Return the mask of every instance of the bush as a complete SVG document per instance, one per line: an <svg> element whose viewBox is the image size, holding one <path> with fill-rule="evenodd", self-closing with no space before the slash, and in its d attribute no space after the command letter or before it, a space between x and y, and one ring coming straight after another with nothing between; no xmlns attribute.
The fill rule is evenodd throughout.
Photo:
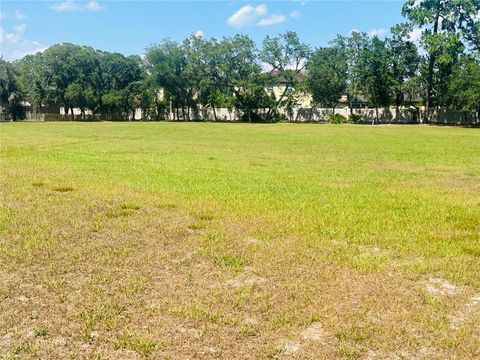
<svg viewBox="0 0 480 360"><path fill-rule="evenodd" d="M349 121L355 124L360 122L362 119L361 115L354 114L350 114L349 117Z"/></svg>
<svg viewBox="0 0 480 360"><path fill-rule="evenodd" d="M288 116L282 113L275 113L273 121L276 122L287 122L289 121Z"/></svg>
<svg viewBox="0 0 480 360"><path fill-rule="evenodd" d="M343 115L339 114L333 114L329 116L329 122L335 124L341 124L345 122L346 122L346 118Z"/></svg>
<svg viewBox="0 0 480 360"><path fill-rule="evenodd" d="M264 123L265 121L266 120L262 118L262 116L254 111L250 111L250 115L247 109L240 119L244 122L260 123Z"/></svg>

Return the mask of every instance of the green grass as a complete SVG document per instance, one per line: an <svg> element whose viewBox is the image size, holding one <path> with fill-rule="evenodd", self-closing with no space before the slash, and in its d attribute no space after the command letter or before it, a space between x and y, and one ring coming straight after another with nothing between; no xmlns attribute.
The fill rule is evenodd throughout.
<svg viewBox="0 0 480 360"><path fill-rule="evenodd" d="M376 126L293 124L262 125L197 123L101 123L0 123L2 200L0 211L0 272L11 280L0 293L11 300L0 308L13 314L19 289L13 286L23 277L29 285L62 283L54 288L46 308L58 303L79 305L78 314L72 313L70 320L80 322L72 337L82 340L82 318L89 314L87 330L107 332L98 348L108 351L136 351L143 356L193 356L210 347L215 334L222 333L225 346L214 351L217 356L247 357L247 353L265 356L265 349L279 349L279 342L297 336L309 317L317 316L331 336L324 344L301 344L304 353L331 350L340 358L364 357L368 349L387 356L403 345L411 356L429 350L444 358L474 353L480 355L479 344L471 334L478 333L478 308L465 305L480 289L480 132L476 129L418 126ZM434 303L421 301L430 278L439 278L457 286L456 296L434 295ZM180 346L174 330L178 320L203 329L190 348ZM195 317L172 311L192 303L226 321L214 321L208 316ZM451 330L438 316L466 318L451 343L447 341ZM106 316L91 309L102 309L101 301L114 293L119 297L116 311ZM164 320L164 325L149 323L145 341L124 334L127 327L137 334L143 332L144 317ZM30 328L49 328L42 340L54 336L54 323L64 332L62 320L46 320ZM374 320L352 315L363 310L375 313ZM254 324L242 324L243 317L254 314L258 321ZM238 301L237 293L247 287L248 301ZM21 335L5 353L26 342ZM224 284L240 275L239 288ZM161 348L148 338L163 338ZM0 329L14 323L0 320ZM259 285L247 279L265 278ZM173 280L183 283L182 289L172 285ZM249 350L245 353L235 352L236 346ZM77 345L68 344L75 354ZM41 290L31 290L40 297ZM109 349L117 341L122 344Z"/></svg>

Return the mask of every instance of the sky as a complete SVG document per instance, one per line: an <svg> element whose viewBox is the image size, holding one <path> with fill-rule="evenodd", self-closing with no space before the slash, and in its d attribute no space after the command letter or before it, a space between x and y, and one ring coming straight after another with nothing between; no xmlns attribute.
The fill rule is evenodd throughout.
<svg viewBox="0 0 480 360"><path fill-rule="evenodd" d="M389 0L365 1L358 0L314 1L305 0L275 1L218 1L104 0L46 0L29 1L0 0L0 54L5 60L13 61L31 53L44 50L53 44L65 42L91 46L98 49L126 54L143 54L148 46L167 38L180 41L192 34L217 38L243 33L250 36L260 45L265 35L276 35L287 30L297 31L302 41L314 47L324 46L338 34L348 35L352 30L364 31L372 35L385 36L392 25L403 21L401 10L404 1Z"/></svg>

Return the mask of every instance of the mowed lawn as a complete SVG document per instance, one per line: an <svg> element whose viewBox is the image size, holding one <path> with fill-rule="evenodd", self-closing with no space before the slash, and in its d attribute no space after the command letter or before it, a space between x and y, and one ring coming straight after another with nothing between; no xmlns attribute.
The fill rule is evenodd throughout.
<svg viewBox="0 0 480 360"><path fill-rule="evenodd" d="M480 359L480 131L476 129L420 126L372 126L299 124L123 123L0 123L1 158L0 251L0 354L7 359L19 358L62 359L176 359L199 358L250 359L258 358L349 359Z"/></svg>

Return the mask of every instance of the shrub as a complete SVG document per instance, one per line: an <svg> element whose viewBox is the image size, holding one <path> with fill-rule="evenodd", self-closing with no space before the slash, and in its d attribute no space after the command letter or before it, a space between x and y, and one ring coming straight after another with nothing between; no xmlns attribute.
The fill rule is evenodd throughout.
<svg viewBox="0 0 480 360"><path fill-rule="evenodd" d="M361 121L362 119L361 115L354 114L350 114L349 117L349 121L355 124Z"/></svg>
<svg viewBox="0 0 480 360"><path fill-rule="evenodd" d="M244 122L261 123L265 122L265 121L260 114L259 114L254 111L250 111L250 114L248 110L242 115L241 120Z"/></svg>
<svg viewBox="0 0 480 360"><path fill-rule="evenodd" d="M276 122L287 122L289 121L288 116L282 113L276 113L273 118L273 121Z"/></svg>
<svg viewBox="0 0 480 360"><path fill-rule="evenodd" d="M333 114L329 116L329 122L335 124L341 124L345 122L346 122L346 118L343 115L339 114Z"/></svg>

